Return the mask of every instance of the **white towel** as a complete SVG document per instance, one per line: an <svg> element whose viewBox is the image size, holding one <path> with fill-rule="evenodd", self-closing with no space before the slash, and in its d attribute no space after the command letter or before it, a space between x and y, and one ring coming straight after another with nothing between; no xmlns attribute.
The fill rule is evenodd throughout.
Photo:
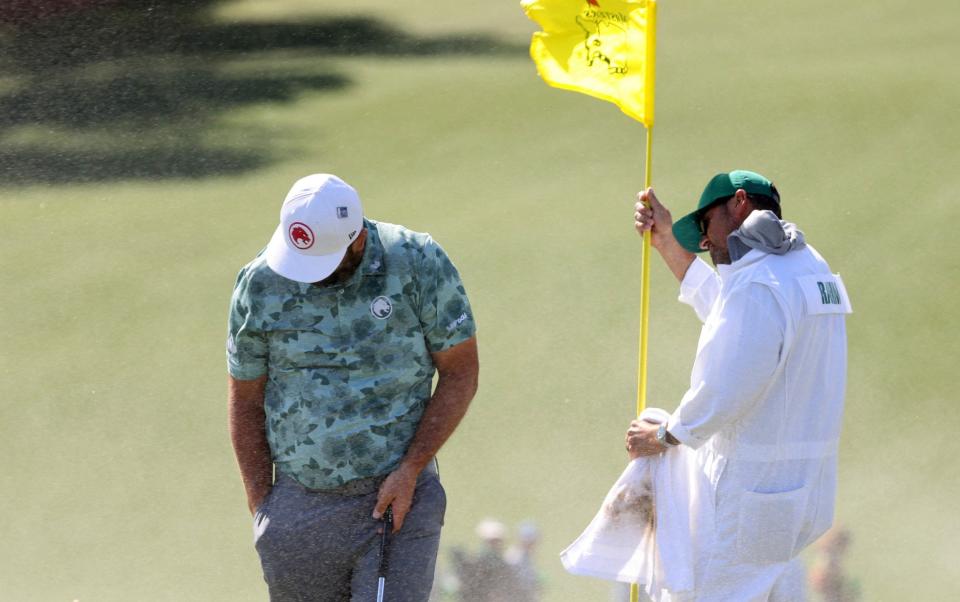
<svg viewBox="0 0 960 602"><path fill-rule="evenodd" d="M630 462L605 498L600 510L583 533L560 556L567 571L574 574L639 584L655 602L676 602L693 598L697 525L712 519L712 508L709 503L701 503L702 471L698 470L694 450L682 445L670 449L660 455L639 458ZM669 418L669 413L657 408L648 408L639 417L660 424Z"/></svg>

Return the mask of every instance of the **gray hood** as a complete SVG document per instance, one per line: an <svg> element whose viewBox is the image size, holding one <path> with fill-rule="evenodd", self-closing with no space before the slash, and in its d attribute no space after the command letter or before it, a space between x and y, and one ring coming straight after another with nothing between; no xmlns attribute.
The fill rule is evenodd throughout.
<svg viewBox="0 0 960 602"><path fill-rule="evenodd" d="M753 248L769 254L783 255L791 251L803 249L806 245L803 233L792 223L781 220L770 210L759 211L755 210L748 216L739 229L730 234L728 238L728 249L731 262L735 262L746 254Z"/></svg>

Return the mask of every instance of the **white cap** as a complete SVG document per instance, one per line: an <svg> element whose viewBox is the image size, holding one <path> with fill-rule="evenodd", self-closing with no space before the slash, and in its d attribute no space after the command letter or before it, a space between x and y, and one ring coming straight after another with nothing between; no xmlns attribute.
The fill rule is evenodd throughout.
<svg viewBox="0 0 960 602"><path fill-rule="evenodd" d="M496 520L487 518L480 522L475 529L477 536L486 541L495 540L503 540L506 536L506 528L504 524Z"/></svg>
<svg viewBox="0 0 960 602"><path fill-rule="evenodd" d="M281 208L280 223L266 249L266 260L269 267L281 276L300 282L311 283L322 280L334 272L342 260L350 244L356 239L363 227L363 213L360 200L356 190L336 176L328 174L313 174L300 179L292 186Z"/></svg>

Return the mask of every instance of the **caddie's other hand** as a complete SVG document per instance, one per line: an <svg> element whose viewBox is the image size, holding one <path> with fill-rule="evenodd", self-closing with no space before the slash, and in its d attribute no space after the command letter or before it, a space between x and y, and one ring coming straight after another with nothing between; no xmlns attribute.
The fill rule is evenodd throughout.
<svg viewBox="0 0 960 602"><path fill-rule="evenodd" d="M631 422L625 438L627 452L631 459L659 454L664 451L664 447L656 440L656 435L659 425L655 423L648 422L644 420L635 420Z"/></svg>
<svg viewBox="0 0 960 602"><path fill-rule="evenodd" d="M651 231L651 246L659 249L664 242L673 239L672 227L673 223L670 211L659 202L652 188L649 188L637 194L638 201L635 205L634 217L636 230L642 235L646 231Z"/></svg>
<svg viewBox="0 0 960 602"><path fill-rule="evenodd" d="M411 507L418 474L415 470L402 464L394 472L390 473L379 489L378 499L372 517L377 520L381 519L388 506L392 506L394 533L400 530L406 515Z"/></svg>

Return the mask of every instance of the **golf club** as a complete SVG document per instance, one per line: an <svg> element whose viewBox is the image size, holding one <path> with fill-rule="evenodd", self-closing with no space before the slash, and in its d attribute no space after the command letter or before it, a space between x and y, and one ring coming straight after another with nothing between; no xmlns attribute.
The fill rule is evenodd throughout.
<svg viewBox="0 0 960 602"><path fill-rule="evenodd" d="M392 507L387 507L382 519L383 524L382 529L380 545L378 572L378 579L377 602L383 602L384 598L385 579L388 568L389 559L388 554L389 550L388 545L388 538L393 525Z"/></svg>

